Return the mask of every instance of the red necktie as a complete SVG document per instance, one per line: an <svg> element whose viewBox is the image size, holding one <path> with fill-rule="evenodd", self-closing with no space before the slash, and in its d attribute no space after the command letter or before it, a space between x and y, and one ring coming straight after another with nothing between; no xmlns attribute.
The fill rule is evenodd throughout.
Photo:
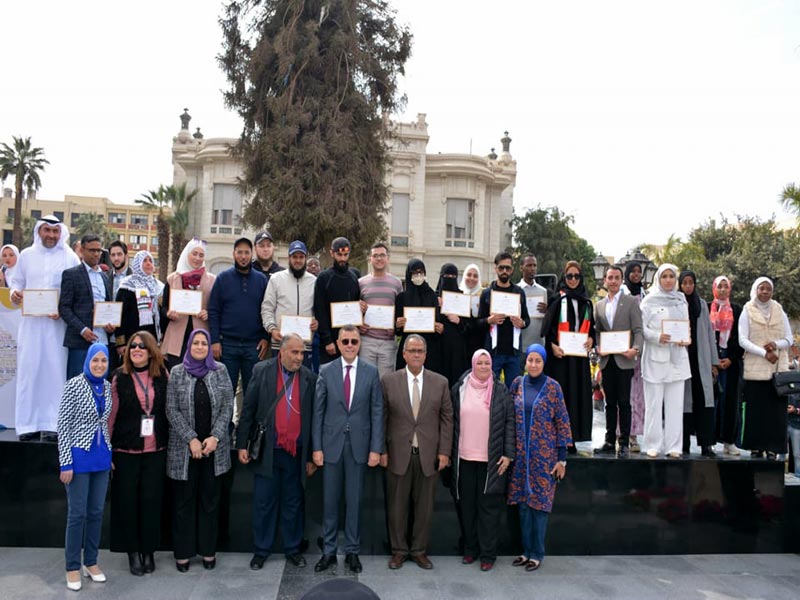
<svg viewBox="0 0 800 600"><path fill-rule="evenodd" d="M344 380L344 389L345 401L346 407L349 413L350 407L351 385L350 373L353 365L346 365L346 372Z"/></svg>

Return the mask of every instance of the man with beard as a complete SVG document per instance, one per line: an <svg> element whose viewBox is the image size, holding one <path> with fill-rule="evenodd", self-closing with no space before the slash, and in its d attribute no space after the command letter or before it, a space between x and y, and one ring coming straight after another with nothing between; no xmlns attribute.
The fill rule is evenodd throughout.
<svg viewBox="0 0 800 600"><path fill-rule="evenodd" d="M272 236L269 231L265 230L257 234L254 239L256 259L252 263L252 268L256 271L264 274L267 279L273 274L285 270L278 263L274 261L274 242Z"/></svg>
<svg viewBox="0 0 800 600"><path fill-rule="evenodd" d="M227 368L234 390L237 386L240 373L242 378L242 391L246 392L255 364L266 356L269 348L261 322L260 308L267 285L266 277L252 268L252 245L249 238L238 238L234 244L234 266L224 271L217 276L210 295L207 309L213 356L216 360L220 360Z"/></svg>
<svg viewBox="0 0 800 600"><path fill-rule="evenodd" d="M46 316L29 316L22 318L17 335L17 372L15 430L21 440L30 440L42 434L42 440L55 441L59 403L66 379L67 349L58 343L64 339L66 325L57 312ZM33 231L33 246L22 250L10 285L12 302L19 304L24 301L24 289L51 289L60 290L63 270L79 265L79 260L68 244L69 230L56 216L48 215L38 220Z"/></svg>
<svg viewBox="0 0 800 600"><path fill-rule="evenodd" d="M276 272L270 277L261 306L261 315L264 328L272 340L272 355L277 356L283 336L281 332L281 321L284 316L301 316L311 318L310 331L312 338L319 325L313 315L314 286L317 278L306 270L307 247L302 241L296 240L289 245L289 269ZM304 340L304 365L311 369L311 338Z"/></svg>
<svg viewBox="0 0 800 600"><path fill-rule="evenodd" d="M115 299L123 278L132 274L132 270L128 263L128 249L126 244L120 240L116 240L109 245L109 256L112 268L109 273L112 286L112 297Z"/></svg>
<svg viewBox="0 0 800 600"><path fill-rule="evenodd" d="M350 242L345 237L338 237L333 240L330 252L333 262L333 266L320 273L316 280L314 296L314 313L319 323L320 346L320 364L326 364L336 359L339 355L335 342L338 336L338 328L332 328L330 307L332 302L341 302L360 301L360 289L357 275L349 267L349 259L351 248Z"/></svg>
<svg viewBox="0 0 800 600"><path fill-rule="evenodd" d="M519 355L521 347L520 342L521 331L530 324L525 292L510 281L513 268L513 259L509 252L500 252L495 257L494 261L497 278L491 285L482 292L479 305L478 326L487 328L490 344L486 347L492 353L492 365L495 377L499 377L502 370L506 386L510 388L512 382L520 373L520 362ZM511 293L520 295L519 317L498 313L490 313L492 292Z"/></svg>

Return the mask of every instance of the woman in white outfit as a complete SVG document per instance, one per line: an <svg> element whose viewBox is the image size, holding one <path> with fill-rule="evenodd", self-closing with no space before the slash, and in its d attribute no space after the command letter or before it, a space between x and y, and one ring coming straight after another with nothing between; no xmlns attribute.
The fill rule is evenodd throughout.
<svg viewBox="0 0 800 600"><path fill-rule="evenodd" d="M677 280L678 268L671 264L664 264L659 267L651 291L641 302L642 319L645 339L641 363L642 375L644 382L645 414L643 449L651 459L664 452L675 459L681 457L682 440L684 382L691 377L690 365L685 343L671 342L668 334L662 333L662 320L689 320L688 305L684 295L678 289ZM664 415L662 426L662 406Z"/></svg>

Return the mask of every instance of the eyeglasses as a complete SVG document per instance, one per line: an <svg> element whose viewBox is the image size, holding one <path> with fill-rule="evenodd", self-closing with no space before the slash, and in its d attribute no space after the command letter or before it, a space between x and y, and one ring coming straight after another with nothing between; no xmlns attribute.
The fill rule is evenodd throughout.
<svg viewBox="0 0 800 600"><path fill-rule="evenodd" d="M569 273L565 275L565 279L568 280L580 280L582 276L579 274Z"/></svg>
<svg viewBox="0 0 800 600"><path fill-rule="evenodd" d="M361 341L357 339L346 338L339 340L342 345L347 346L351 345L355 346L359 344L360 342Z"/></svg>
<svg viewBox="0 0 800 600"><path fill-rule="evenodd" d="M129 345L130 349L138 349L147 350L147 346L142 342L134 342Z"/></svg>
<svg viewBox="0 0 800 600"><path fill-rule="evenodd" d="M100 248L97 249L93 248L86 248L81 250L83 250L83 252L98 253L102 253L103 250Z"/></svg>
<svg viewBox="0 0 800 600"><path fill-rule="evenodd" d="M509 272L513 271L513 266L509 265L497 265L496 268L499 271L507 271Z"/></svg>

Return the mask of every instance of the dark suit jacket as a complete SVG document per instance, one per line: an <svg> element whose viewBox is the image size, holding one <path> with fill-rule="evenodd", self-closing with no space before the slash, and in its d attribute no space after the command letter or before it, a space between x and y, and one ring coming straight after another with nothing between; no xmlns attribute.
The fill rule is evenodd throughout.
<svg viewBox="0 0 800 600"><path fill-rule="evenodd" d="M384 427L386 439L386 450L388 454L388 469L396 475L404 475L408 469L411 453L413 435L416 431L419 445L420 460L425 476L431 476L437 472L437 454L450 456L452 448L453 424L453 408L446 378L428 369L424 369L421 403L417 420L414 420L408 388L406 368L384 375L381 381L384 400Z"/></svg>
<svg viewBox="0 0 800 600"><path fill-rule="evenodd" d="M256 430L257 423L266 421L266 429L263 441L263 452L258 461L252 461L249 465L256 474L271 478L273 474L273 450L275 442L275 414L277 394L278 356L261 362L254 367L251 379L245 396L236 434L236 449L246 449L248 440ZM301 446L302 482L306 477L305 465L309 460L311 422L315 391L316 375L304 365L298 372L300 378Z"/></svg>
<svg viewBox="0 0 800 600"><path fill-rule="evenodd" d="M638 300L632 296L620 293L612 329L606 318L606 311L607 297L600 300L595 307L595 329L598 339L594 341L599 347L600 341L600 333L604 331L622 331L629 330L632 335L631 343L641 354L643 342L642 318ZM636 359L628 359L619 354L600 356L600 368L604 370L610 357L613 356L616 363L620 369L627 370L634 368Z"/></svg>
<svg viewBox="0 0 800 600"><path fill-rule="evenodd" d="M79 265L66 269L62 273L61 288L59 300L59 314L67 325L62 346L75 349L86 349L91 345L81 335L81 331L86 327L93 329L94 298L90 280L85 265L82 261ZM107 275L101 271L102 276L105 287L105 300L110 301L112 297L111 283Z"/></svg>
<svg viewBox="0 0 800 600"><path fill-rule="evenodd" d="M345 429L349 426L349 434L355 462L359 464L367 463L369 452L383 453L384 446L383 415L383 397L377 367L361 359L357 360L357 366L352 401L349 412L346 407L342 369L342 357L323 366L317 379L312 426L312 451L323 451L325 463L338 463L341 458L345 435Z"/></svg>

